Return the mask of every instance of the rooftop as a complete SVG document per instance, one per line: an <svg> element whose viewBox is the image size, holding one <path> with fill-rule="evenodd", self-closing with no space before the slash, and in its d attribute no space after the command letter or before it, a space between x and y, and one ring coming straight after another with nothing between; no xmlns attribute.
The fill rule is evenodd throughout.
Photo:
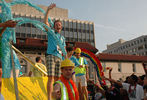
<svg viewBox="0 0 147 100"><path fill-rule="evenodd" d="M126 61L131 62L147 62L147 56L141 56L131 55L127 55L113 54L100 53L96 56L100 59L98 60L105 61L121 61L128 62Z"/></svg>

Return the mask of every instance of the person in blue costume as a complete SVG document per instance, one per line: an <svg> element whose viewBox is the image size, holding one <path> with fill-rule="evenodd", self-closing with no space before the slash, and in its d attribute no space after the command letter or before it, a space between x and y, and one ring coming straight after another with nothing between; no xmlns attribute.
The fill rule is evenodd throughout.
<svg viewBox="0 0 147 100"><path fill-rule="evenodd" d="M88 96L87 85L87 80L89 80L88 65L88 64L87 60L83 57L81 57L81 49L80 48L76 48L75 52L75 56L76 58L79 62L81 66L75 68L75 72L76 80L77 88L80 81L82 89L84 96L83 94L83 99L85 94L86 100L88 100Z"/></svg>
<svg viewBox="0 0 147 100"><path fill-rule="evenodd" d="M75 56L73 56L74 50L74 48L72 47L68 47L70 46L66 47L67 54L67 58L71 60L75 65L76 66L80 66L80 64L78 60L77 60Z"/></svg>
<svg viewBox="0 0 147 100"><path fill-rule="evenodd" d="M82 67L82 64L81 66L78 60L77 60L75 56L73 56L74 50L74 48L72 47L66 47L67 54L67 58L71 60L75 65L75 67ZM75 83L76 81L75 76L75 72L73 72L73 74L72 78Z"/></svg>
<svg viewBox="0 0 147 100"><path fill-rule="evenodd" d="M4 100L4 98L2 94L1 95L1 91L2 77L2 71L1 67L2 69L1 60L2 51L1 50L2 50L1 45L1 38L3 37L1 37L3 33L7 27L15 27L17 23L14 21L10 20L3 23L2 24L0 19L0 99L0 100Z"/></svg>
<svg viewBox="0 0 147 100"><path fill-rule="evenodd" d="M14 41L12 42L16 43L15 31L13 27L10 27L6 28L6 29L2 35L1 42L1 53L2 51L1 55L2 69L3 74L2 72L2 77L5 78L10 78L12 74L12 61L11 57L10 42ZM2 0L2 6L1 4L2 12L0 14L1 22L3 23L8 21L9 20L13 20L13 16L12 15L11 10L8 5L4 0ZM20 64L15 52L13 51L12 51L14 63L16 71L16 76L18 76L20 67Z"/></svg>
<svg viewBox="0 0 147 100"><path fill-rule="evenodd" d="M53 82L58 80L61 74L61 70L60 69L62 58L62 54L63 50L60 47L57 43L56 39L55 41L52 35L48 35L48 45L46 55L46 64L48 75L47 89L48 95L48 100L52 100L53 83ZM62 24L60 20L56 20L54 23L53 28L55 29L51 29L57 37L60 41L61 39L62 45L63 46L65 47L66 46L65 42L65 38L60 34L62 29ZM48 15L51 9L55 8L56 6L56 4L51 4L48 8L45 16L44 21L47 26L52 27L51 20L49 20ZM66 56L66 53L64 53L63 52L64 56ZM47 32L51 30L46 29ZM65 49L64 51L66 51Z"/></svg>
<svg viewBox="0 0 147 100"><path fill-rule="evenodd" d="M2 12L0 13L0 17L3 23L4 22L9 20L13 20L18 21L17 26L20 25L27 23L30 23L34 25L35 27L40 29L45 32L49 35L53 37L51 38L55 38L54 39L61 49L64 55L67 52L65 51L63 46L62 45L61 40L59 40L57 35L55 35L53 31L52 31L50 27L49 27L45 24L36 20L33 20L25 18L13 18L11 11L11 6L13 6L17 4L22 4L27 5L34 8L39 11L43 13L44 14L46 14L44 10L37 6L25 0L16 0L9 3L5 2L5 0L1 0L1 3L0 4ZM7 28L3 34L1 42L2 46L1 45L2 49L2 63L3 73L2 77L7 78L11 77L10 76L12 67L11 58L10 54L11 54L10 46L9 42L12 41L14 42L12 43L16 43L15 29L13 28ZM14 51L13 52L13 56L15 67L18 71L20 68L20 64L18 59ZM48 20L50 21L51 25L52 27L53 25L53 24L49 18ZM47 29L48 31L44 30Z"/></svg>

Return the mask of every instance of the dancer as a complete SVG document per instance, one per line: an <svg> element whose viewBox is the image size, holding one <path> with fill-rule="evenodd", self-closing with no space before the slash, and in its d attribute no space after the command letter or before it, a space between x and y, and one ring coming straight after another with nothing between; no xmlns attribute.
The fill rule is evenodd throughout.
<svg viewBox="0 0 147 100"><path fill-rule="evenodd" d="M51 100L52 94L51 94L53 90L53 82L58 80L60 76L61 72L60 69L60 65L62 58L62 51L58 44L57 43L56 39L55 41L52 35L48 35L48 44L47 51L46 60L46 64L48 75L47 89L48 93L48 100ZM66 46L65 42L65 38L60 34L62 29L62 24L60 20L56 20L54 23L54 30L50 30L56 35L58 39L62 41L62 45L65 47ZM53 26L50 24L51 22L51 20L49 20L48 19L48 15L51 9L52 9L57 6L55 4L51 4L48 8L44 19L46 25L51 26L49 27ZM45 29L47 30L45 31L51 31L49 30ZM65 53L64 55L66 56ZM50 21L49 23L48 21L49 21Z"/></svg>

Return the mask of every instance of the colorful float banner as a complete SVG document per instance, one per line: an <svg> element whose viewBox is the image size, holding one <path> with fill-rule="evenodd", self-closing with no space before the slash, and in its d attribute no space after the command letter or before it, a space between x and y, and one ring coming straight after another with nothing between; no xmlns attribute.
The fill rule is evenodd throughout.
<svg viewBox="0 0 147 100"><path fill-rule="evenodd" d="M19 100L47 100L47 79L48 81L47 77L19 77L18 79L17 77L18 88L19 94L18 92L19 98ZM3 78L2 81L2 90L1 92L4 97L5 100L16 100L14 85L14 83L13 78Z"/></svg>

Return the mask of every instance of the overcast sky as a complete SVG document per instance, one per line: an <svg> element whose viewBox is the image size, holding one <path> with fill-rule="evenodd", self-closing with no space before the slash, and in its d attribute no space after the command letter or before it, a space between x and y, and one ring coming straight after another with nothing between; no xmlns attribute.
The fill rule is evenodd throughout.
<svg viewBox="0 0 147 100"><path fill-rule="evenodd" d="M57 7L68 9L69 13L69 18L72 19L77 19L81 20L90 21L94 22L95 27L95 31L96 47L100 52L106 49L106 45L109 44L113 43L117 41L121 38L125 40L130 40L139 36L143 35L147 35L147 0L27 0L29 1L36 4L46 5L47 6L51 3L56 3Z"/></svg>

